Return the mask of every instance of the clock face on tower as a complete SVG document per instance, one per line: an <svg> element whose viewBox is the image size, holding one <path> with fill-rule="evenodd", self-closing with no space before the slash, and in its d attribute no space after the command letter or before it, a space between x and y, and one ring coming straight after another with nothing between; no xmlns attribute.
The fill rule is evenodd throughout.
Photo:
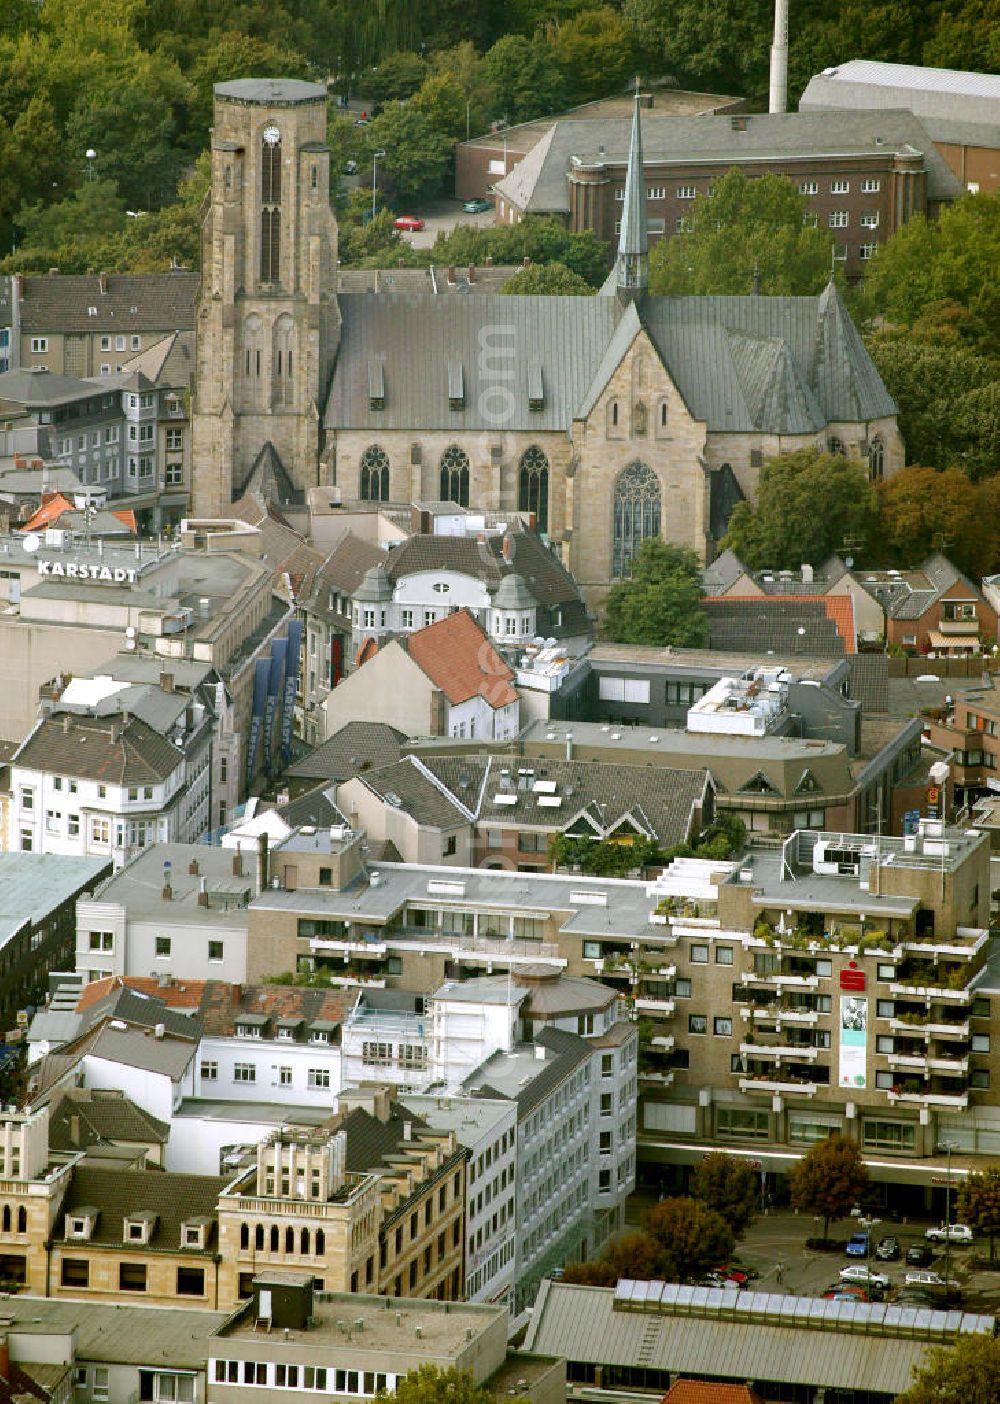
<svg viewBox="0 0 1000 1404"><path fill-rule="evenodd" d="M278 128L272 124L264 128L263 135L263 139L265 143L271 146L276 145L280 139L280 134Z"/></svg>

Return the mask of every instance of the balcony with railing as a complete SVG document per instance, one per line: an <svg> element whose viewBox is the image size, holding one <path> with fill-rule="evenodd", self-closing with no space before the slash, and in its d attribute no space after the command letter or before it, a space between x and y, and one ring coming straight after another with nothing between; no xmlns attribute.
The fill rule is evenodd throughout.
<svg viewBox="0 0 1000 1404"><path fill-rule="evenodd" d="M741 1055L766 1061L772 1059L778 1064L802 1060L815 1061L824 1050L814 1046L788 1043L781 1040L762 1036L740 1043L739 1050Z"/></svg>
<svg viewBox="0 0 1000 1404"><path fill-rule="evenodd" d="M385 939L389 950L414 947L424 952L441 952L451 955L454 959L475 964L499 964L545 963L561 969L567 965L567 960L556 942L513 937L481 936L463 932L450 932L435 928L425 928L400 925L386 929Z"/></svg>

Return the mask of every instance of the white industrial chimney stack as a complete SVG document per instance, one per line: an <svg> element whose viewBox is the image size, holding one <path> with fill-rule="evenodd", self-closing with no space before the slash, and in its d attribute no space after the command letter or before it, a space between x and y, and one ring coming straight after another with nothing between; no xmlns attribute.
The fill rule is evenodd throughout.
<svg viewBox="0 0 1000 1404"><path fill-rule="evenodd" d="M775 0L775 14L773 40L770 56L769 113L781 113L786 110L787 102L788 38L788 0Z"/></svg>

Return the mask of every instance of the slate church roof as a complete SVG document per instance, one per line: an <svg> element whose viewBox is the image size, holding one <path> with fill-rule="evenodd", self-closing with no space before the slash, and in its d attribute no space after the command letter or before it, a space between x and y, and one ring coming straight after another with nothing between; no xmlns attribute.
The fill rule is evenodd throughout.
<svg viewBox="0 0 1000 1404"><path fill-rule="evenodd" d="M340 353L324 420L329 430L362 429L376 440L381 431L453 430L457 437L470 432L567 432L575 419L586 417L637 334L644 328L694 418L707 423L709 431L809 435L831 422L864 422L895 416L896 409L833 284L816 297L645 297L625 307L611 295L582 298L471 295L459 300L413 295L340 295L343 323ZM382 366L385 408L374 408L369 388L369 367ZM457 409L449 395L450 368L461 366L462 404ZM541 379L541 404L528 390ZM509 411L501 424L496 417L501 404Z"/></svg>

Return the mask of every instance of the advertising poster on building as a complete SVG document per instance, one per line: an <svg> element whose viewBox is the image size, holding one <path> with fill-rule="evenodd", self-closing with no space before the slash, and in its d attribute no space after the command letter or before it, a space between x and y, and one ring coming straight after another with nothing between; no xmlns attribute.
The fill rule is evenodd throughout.
<svg viewBox="0 0 1000 1404"><path fill-rule="evenodd" d="M864 995L840 995L840 1015L839 1086L865 1090L866 1084L867 1054L867 1024L868 1000Z"/></svg>

